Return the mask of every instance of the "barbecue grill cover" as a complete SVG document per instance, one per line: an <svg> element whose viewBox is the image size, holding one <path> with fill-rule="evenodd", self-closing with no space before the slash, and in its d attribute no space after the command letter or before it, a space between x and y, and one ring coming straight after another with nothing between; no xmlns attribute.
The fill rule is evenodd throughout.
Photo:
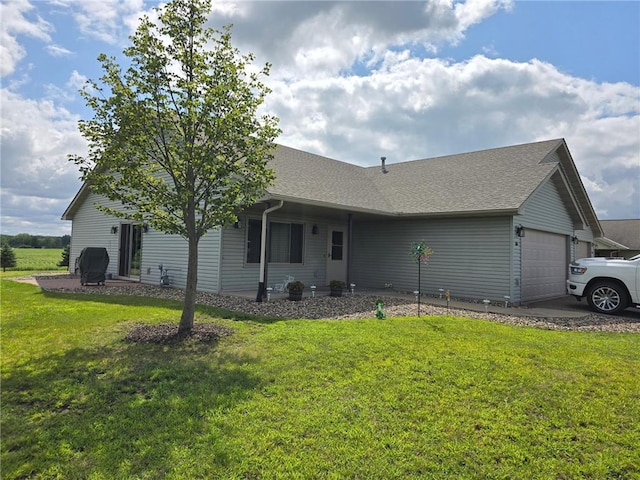
<svg viewBox="0 0 640 480"><path fill-rule="evenodd" d="M79 266L82 285L89 283L104 283L106 279L105 275L109 262L109 257L106 248L98 247L86 247L81 252L79 259Z"/></svg>

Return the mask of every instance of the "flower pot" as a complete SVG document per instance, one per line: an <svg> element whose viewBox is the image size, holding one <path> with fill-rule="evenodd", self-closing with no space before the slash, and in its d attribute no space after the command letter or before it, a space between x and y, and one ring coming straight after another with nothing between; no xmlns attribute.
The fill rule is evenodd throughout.
<svg viewBox="0 0 640 480"><path fill-rule="evenodd" d="M289 291L289 300L296 301L300 301L302 298L303 291Z"/></svg>
<svg viewBox="0 0 640 480"><path fill-rule="evenodd" d="M343 293L343 289L341 288L336 288L338 289L331 288L330 291L330 296L333 297L342 297Z"/></svg>

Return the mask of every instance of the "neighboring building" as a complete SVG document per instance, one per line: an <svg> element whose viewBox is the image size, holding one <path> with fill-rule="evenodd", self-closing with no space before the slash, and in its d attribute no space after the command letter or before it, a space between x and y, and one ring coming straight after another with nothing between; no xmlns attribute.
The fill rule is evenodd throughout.
<svg viewBox="0 0 640 480"><path fill-rule="evenodd" d="M622 220L601 220L600 223L604 234L604 238L598 238L595 244L596 256L613 257L621 257L630 258L636 255L640 254L640 219L626 219Z"/></svg>
<svg viewBox="0 0 640 480"><path fill-rule="evenodd" d="M276 173L276 180L261 201L242 212L236 226L210 231L200 242L199 290L221 293L257 290L262 249L268 258L266 284L273 287L289 275L307 284L326 285L334 278L357 284L357 289L381 289L392 284L395 291L414 291L417 287L417 268L410 255L411 242L423 240L435 251L427 267L422 267L422 293L437 294L440 288L450 291L453 297L503 301L506 294L516 304L564 295L569 261L592 254L593 240L603 234L564 139L555 140L373 167L362 167L278 145L270 166ZM159 282L158 264L167 266L174 286L184 287L186 279L187 244L181 237L166 234L101 214L93 205L106 202L84 185L61 217L72 221L71 265L84 246L106 247L112 260L108 273L153 284ZM262 224L268 227L268 252L261 242Z"/></svg>

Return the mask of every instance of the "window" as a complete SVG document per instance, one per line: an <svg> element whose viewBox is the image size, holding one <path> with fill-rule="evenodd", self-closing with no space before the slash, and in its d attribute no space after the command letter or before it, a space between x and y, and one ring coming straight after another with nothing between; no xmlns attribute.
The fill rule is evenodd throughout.
<svg viewBox="0 0 640 480"><path fill-rule="evenodd" d="M290 224L271 222L270 225L269 250L269 262L276 263L302 263L303 239L303 225L294 223Z"/></svg>
<svg viewBox="0 0 640 480"><path fill-rule="evenodd" d="M343 232L341 231L333 231L332 235L331 258L334 260L339 261L343 260L343 249L344 245Z"/></svg>
<svg viewBox="0 0 640 480"><path fill-rule="evenodd" d="M303 246L304 228L302 224L290 223L292 224L272 222L269 225L269 244L268 261L271 263L302 263L303 255ZM247 236L246 263L260 263L261 238L261 220L248 220Z"/></svg>

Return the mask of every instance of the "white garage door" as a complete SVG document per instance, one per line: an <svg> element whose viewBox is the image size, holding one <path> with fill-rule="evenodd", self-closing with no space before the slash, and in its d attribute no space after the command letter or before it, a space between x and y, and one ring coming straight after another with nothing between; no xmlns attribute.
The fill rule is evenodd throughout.
<svg viewBox="0 0 640 480"><path fill-rule="evenodd" d="M521 292L522 301L527 302L560 296L566 294L566 283L568 266L567 257L567 236L527 229L522 240L522 259Z"/></svg>

